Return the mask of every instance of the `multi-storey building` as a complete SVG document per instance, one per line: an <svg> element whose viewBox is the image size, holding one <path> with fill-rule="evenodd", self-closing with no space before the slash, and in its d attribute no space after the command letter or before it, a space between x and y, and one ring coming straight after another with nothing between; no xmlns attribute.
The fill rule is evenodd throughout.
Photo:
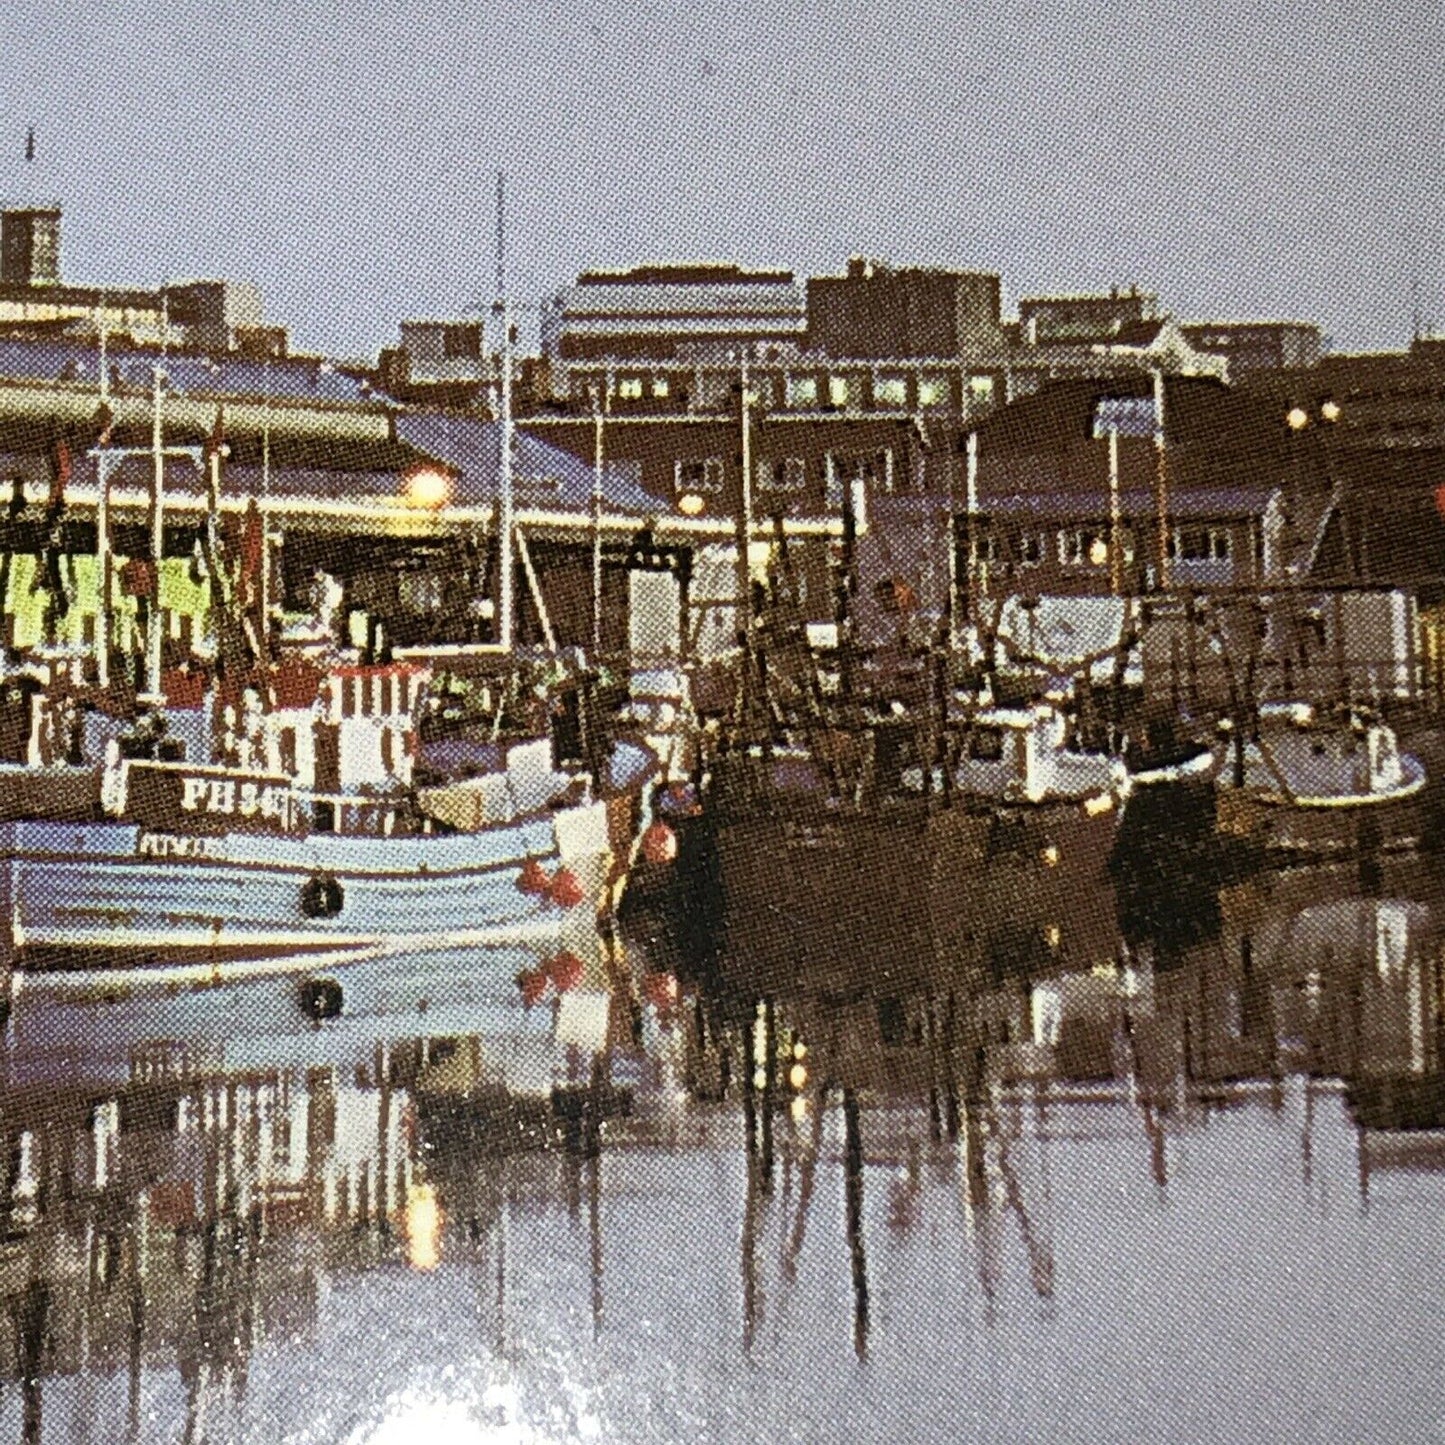
<svg viewBox="0 0 1445 1445"><path fill-rule="evenodd" d="M236 352L260 356L285 356L288 343L286 329L265 323L260 290L253 283L225 280L172 281L154 289L77 285L63 282L60 269L61 209L58 204L9 208L0 213L0 334L37 337L94 337L102 327L118 341L185 351Z"/></svg>

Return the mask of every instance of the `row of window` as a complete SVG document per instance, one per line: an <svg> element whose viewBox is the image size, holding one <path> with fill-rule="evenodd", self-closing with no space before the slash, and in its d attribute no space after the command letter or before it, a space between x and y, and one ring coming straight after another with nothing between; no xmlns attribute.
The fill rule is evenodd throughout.
<svg viewBox="0 0 1445 1445"><path fill-rule="evenodd" d="M842 484L852 481L862 481L891 489L893 467L890 452L835 453L823 463L824 478L840 497ZM809 475L807 460L801 457L759 458L754 464L753 485L760 490L783 492L800 492L806 489ZM676 493L717 494L723 491L725 474L723 459L712 458L674 462L674 487Z"/></svg>
<svg viewBox="0 0 1445 1445"><path fill-rule="evenodd" d="M789 409L808 410L824 406L836 409L864 407L866 398L865 377L858 374L783 373L782 380L782 404ZM904 373L874 376L871 388L871 407L882 410L947 409L953 405L951 378L945 374L922 373L914 381ZM666 374L616 376L613 380L613 394L618 400L667 399L671 395L672 381ZM732 377L723 373L707 373L699 378L697 401L704 406L721 405L731 393ZM779 404L775 375L753 376L748 386L753 407L771 408ZM994 384L992 376L974 376L966 381L966 404L986 405L993 400Z"/></svg>
<svg viewBox="0 0 1445 1445"><path fill-rule="evenodd" d="M1051 550L1061 566L1107 566L1109 561L1109 537L1106 529L1084 528L1063 528L1051 540L1049 532L1029 530L1018 532L1012 539L1012 558L1020 566L1041 566ZM1167 553L1170 560L1189 562L1223 562L1231 559L1232 541L1229 530L1221 528L1181 528L1174 530L1168 540ZM988 531L975 534L968 549L973 563L996 563L1003 559L1003 541L998 534ZM1135 540L1132 530L1126 527L1120 533L1121 554L1124 563L1133 563L1135 556Z"/></svg>

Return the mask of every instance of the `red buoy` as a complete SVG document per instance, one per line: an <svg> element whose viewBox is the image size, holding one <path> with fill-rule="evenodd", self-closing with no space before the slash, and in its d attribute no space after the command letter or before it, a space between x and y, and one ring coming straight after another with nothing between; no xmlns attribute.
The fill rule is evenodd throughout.
<svg viewBox="0 0 1445 1445"><path fill-rule="evenodd" d="M675 831L667 824L659 820L652 823L644 832L641 843L642 853L647 862L660 865L672 862L677 856L678 845Z"/></svg>
<svg viewBox="0 0 1445 1445"><path fill-rule="evenodd" d="M571 952L565 951L555 957L548 966L552 980L558 992L562 993L574 988L581 983L584 971L584 965L581 959Z"/></svg>
<svg viewBox="0 0 1445 1445"><path fill-rule="evenodd" d="M548 973L544 970L526 970L519 974L517 980L524 1006L529 1008L541 1001L545 994L549 983Z"/></svg>
<svg viewBox="0 0 1445 1445"><path fill-rule="evenodd" d="M552 883L546 871L536 859L529 857L524 863L517 880L517 888L524 893L536 896L542 896L547 894Z"/></svg>
<svg viewBox="0 0 1445 1445"><path fill-rule="evenodd" d="M562 867L551 881L549 895L553 902L564 908L571 908L583 902L586 896L581 884L574 873Z"/></svg>

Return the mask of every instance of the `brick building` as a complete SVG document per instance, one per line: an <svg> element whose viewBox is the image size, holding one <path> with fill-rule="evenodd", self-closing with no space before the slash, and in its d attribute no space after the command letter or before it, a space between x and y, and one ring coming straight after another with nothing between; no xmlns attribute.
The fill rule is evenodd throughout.
<svg viewBox="0 0 1445 1445"><path fill-rule="evenodd" d="M893 268L879 260L852 258L843 277L811 277L807 283L807 350L827 357L875 359L968 359L996 365L1003 349L1000 278L994 274L918 268Z"/></svg>

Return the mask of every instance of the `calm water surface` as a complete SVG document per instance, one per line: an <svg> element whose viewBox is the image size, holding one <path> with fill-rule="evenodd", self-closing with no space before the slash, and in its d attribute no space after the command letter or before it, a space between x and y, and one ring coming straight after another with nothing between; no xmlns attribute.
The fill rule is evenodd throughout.
<svg viewBox="0 0 1445 1445"><path fill-rule="evenodd" d="M302 1019L292 981L100 1000L21 990L5 1037L3 1238L0 1247L0 1439L69 1441L522 1442L959 1440L1407 1441L1445 1434L1438 1300L1445 1267L1445 1133L1383 1126L1436 1122L1445 872L1411 860L1365 876L1350 868L1301 870L1223 889L1182 928L1177 895L1130 908L1112 960L1009 955L986 977L882 965L866 977L684 981L675 1006L615 1014L609 1069L595 1072L574 1045L580 1014L520 1005L516 956L417 958L342 969L343 1015L316 1028Z"/></svg>

